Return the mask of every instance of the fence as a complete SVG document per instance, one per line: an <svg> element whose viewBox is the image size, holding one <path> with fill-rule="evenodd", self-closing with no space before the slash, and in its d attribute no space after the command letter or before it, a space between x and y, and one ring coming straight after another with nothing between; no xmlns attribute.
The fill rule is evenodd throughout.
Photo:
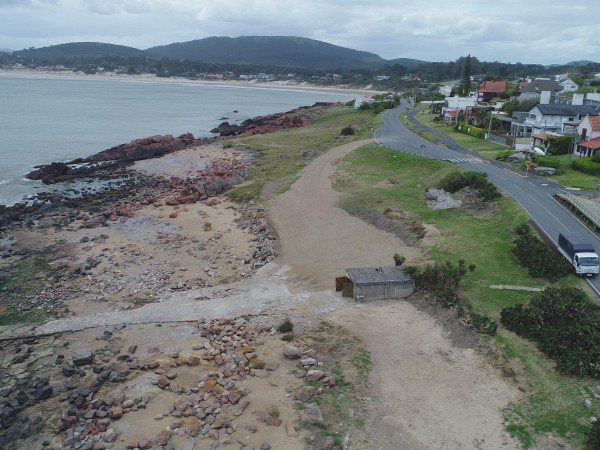
<svg viewBox="0 0 600 450"><path fill-rule="evenodd" d="M555 194L555 198L564 203L568 204L575 209L582 215L592 223L595 229L600 227L600 215L593 211L582 201L578 197L563 191L560 191Z"/></svg>

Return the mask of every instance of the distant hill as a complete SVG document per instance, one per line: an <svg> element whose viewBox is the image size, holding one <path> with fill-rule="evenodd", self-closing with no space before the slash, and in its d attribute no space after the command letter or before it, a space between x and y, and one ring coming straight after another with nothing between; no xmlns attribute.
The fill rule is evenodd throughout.
<svg viewBox="0 0 600 450"><path fill-rule="evenodd" d="M598 62L596 62L588 60L579 60L577 61L572 61L565 64L553 64L545 66L545 67L549 68L562 67L584 67L588 65L589 64L598 64Z"/></svg>
<svg viewBox="0 0 600 450"><path fill-rule="evenodd" d="M399 65L403 66L407 68L412 68L417 66L421 64L426 64L427 62L425 61L407 58L396 58L398 59L387 60L385 64L392 66L395 65Z"/></svg>
<svg viewBox="0 0 600 450"><path fill-rule="evenodd" d="M211 37L203 39L149 48L147 52L152 55L174 59L218 63L243 64L265 66L275 66L314 70L333 70L337 68L348 69L366 69L384 65L388 62L376 54L351 49L307 38L284 36L243 36L238 38L222 37Z"/></svg>
<svg viewBox="0 0 600 450"><path fill-rule="evenodd" d="M13 52L13 55L26 58L45 59L83 57L101 57L108 56L117 57L146 56L145 52L135 48L119 45L94 42L78 42L74 43L69 43L50 46L37 49L33 48Z"/></svg>
<svg viewBox="0 0 600 450"><path fill-rule="evenodd" d="M13 50L5 48L0 48L0 52L9 53L13 52Z"/></svg>

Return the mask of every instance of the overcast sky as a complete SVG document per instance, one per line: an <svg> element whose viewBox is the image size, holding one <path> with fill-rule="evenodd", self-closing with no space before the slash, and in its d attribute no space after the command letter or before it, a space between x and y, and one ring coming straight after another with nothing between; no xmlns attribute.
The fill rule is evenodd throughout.
<svg viewBox="0 0 600 450"><path fill-rule="evenodd" d="M489 1L461 0L452 2L439 0L198 0L0 0L0 47L16 50L72 42L101 42L125 45L141 49L213 36L235 37L244 35L295 36L310 38L354 49L368 51L387 59L404 57L432 61L450 61L469 54L483 61L561 64L576 60L591 60L600 62L600 0Z"/></svg>

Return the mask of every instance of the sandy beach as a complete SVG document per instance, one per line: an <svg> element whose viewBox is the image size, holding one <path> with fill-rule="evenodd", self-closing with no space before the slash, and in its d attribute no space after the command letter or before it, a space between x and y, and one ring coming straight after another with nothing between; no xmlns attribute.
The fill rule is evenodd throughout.
<svg viewBox="0 0 600 450"><path fill-rule="evenodd" d="M46 78L104 80L127 82L162 83L197 84L211 86L221 86L237 88L274 89L285 90L289 89L316 92L330 92L352 94L359 96L371 96L385 92L372 90L370 85L359 88L353 87L349 88L342 85L332 86L324 86L314 85L310 83L291 80L280 80L265 82L258 80L209 80L191 79L180 77L174 77L164 78L149 74L133 75L110 72L90 75L68 71L43 71L23 69L0 69L0 77L5 76L36 77Z"/></svg>

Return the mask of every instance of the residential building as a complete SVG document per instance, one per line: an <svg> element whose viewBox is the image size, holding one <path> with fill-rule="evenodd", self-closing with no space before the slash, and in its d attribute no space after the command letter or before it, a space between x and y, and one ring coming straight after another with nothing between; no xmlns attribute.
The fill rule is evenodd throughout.
<svg viewBox="0 0 600 450"><path fill-rule="evenodd" d="M534 98L538 99L543 91L548 91L551 93L555 93L560 92L562 88L559 83L555 81L548 78L537 78L532 81L520 87L520 100L526 100Z"/></svg>
<svg viewBox="0 0 600 450"><path fill-rule="evenodd" d="M599 116L594 107L585 105L545 104L538 104L531 109L523 122L513 121L511 128L511 134L519 136L543 135L547 132L558 133L574 133L574 127L578 125L583 117L587 115L594 116Z"/></svg>
<svg viewBox="0 0 600 450"><path fill-rule="evenodd" d="M577 91L579 89L579 85L570 79L568 78L558 83L562 87L562 91L565 92Z"/></svg>
<svg viewBox="0 0 600 450"><path fill-rule="evenodd" d="M587 116L583 118L577 127L577 147L576 151L583 157L592 156L600 149L600 116L593 116L588 114Z"/></svg>
<svg viewBox="0 0 600 450"><path fill-rule="evenodd" d="M478 88L478 102L488 102L495 97L499 97L501 93L506 91L508 89L508 85L506 81L492 81L484 81Z"/></svg>

